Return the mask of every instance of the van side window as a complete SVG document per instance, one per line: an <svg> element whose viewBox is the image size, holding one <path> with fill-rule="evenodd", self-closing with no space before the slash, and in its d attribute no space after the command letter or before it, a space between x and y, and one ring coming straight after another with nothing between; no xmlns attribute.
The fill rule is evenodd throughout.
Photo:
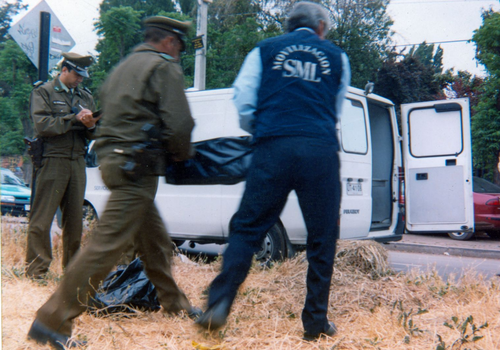
<svg viewBox="0 0 500 350"><path fill-rule="evenodd" d="M340 117L342 146L344 151L350 153L355 153L366 154L368 149L365 115L362 103L358 101L345 98L343 105L341 119Z"/></svg>

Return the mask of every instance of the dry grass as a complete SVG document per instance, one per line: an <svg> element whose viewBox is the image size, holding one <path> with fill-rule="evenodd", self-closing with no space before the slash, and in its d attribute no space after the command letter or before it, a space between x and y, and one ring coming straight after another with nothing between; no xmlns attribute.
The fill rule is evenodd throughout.
<svg viewBox="0 0 500 350"><path fill-rule="evenodd" d="M339 242L338 251L331 292L329 316L339 328L339 335L311 343L302 341L302 327L300 316L305 295L305 275L307 264L303 254L265 270L255 265L239 293L226 327L217 332L211 333L198 329L188 317L173 317L160 313L136 313L133 317L114 316L100 319L85 313L75 321L74 336L88 341L87 349L182 349L260 349L280 350L285 349L437 349L440 344L439 335L444 350L471 349L500 350L500 288L496 279L487 280L471 271L457 282L445 282L434 272L426 273L394 274L387 262L387 253L381 245L373 242ZM61 273L59 252L51 268L51 276L45 285L31 281L23 276L24 251L27 226L2 219L2 349L49 349L26 340L26 335L36 311L55 289ZM217 273L221 261L206 264L199 261L195 263L176 257L174 270L178 283L195 305L203 306L205 302L203 292ZM474 343L460 344L463 336L472 334L472 325L479 327L486 322L488 326L477 331L483 338ZM456 317L457 322L463 323L469 316L474 317L463 332L455 327L452 317Z"/></svg>

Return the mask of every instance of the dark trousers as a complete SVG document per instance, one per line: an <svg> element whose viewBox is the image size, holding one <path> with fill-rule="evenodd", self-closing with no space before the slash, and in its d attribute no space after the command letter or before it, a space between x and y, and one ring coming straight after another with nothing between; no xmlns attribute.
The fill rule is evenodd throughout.
<svg viewBox="0 0 500 350"><path fill-rule="evenodd" d="M26 262L28 276L39 276L47 272L53 257L50 232L52 223L58 207L62 210L62 235L63 251L62 264L64 269L80 247L82 232L82 212L86 182L85 158L81 157L75 160L64 158L44 158L42 166L37 173L33 204L28 231Z"/></svg>
<svg viewBox="0 0 500 350"><path fill-rule="evenodd" d="M302 315L303 324L306 332L317 334L327 330L328 324L327 316L329 293L338 232L338 223L340 200L339 161L336 146L314 138L300 137L280 137L261 141L256 145L250 170L247 176L246 188L238 211L233 218L228 247L224 253L222 271L211 284L208 305L209 307L226 298L231 306L239 287L245 279L251 266L252 257L260 248L267 231L279 220L279 216L285 205L289 193L295 189L307 229L307 257L309 265L307 275L307 295Z"/></svg>
<svg viewBox="0 0 500 350"><path fill-rule="evenodd" d="M177 285L171 272L172 243L161 217L154 203L159 178L152 176L146 176L137 181L132 181L125 177L124 172L120 167L125 159L120 156L111 156L101 159L101 171L104 182L111 191L104 213L100 219L96 230L91 237L87 245L83 247L70 263L59 286L49 299L37 312L37 319L49 328L66 335L71 335L73 319L86 310L86 305L94 295L100 283L110 272L124 251L134 242L144 264L145 272L156 288L159 300L164 312L176 313L182 310L191 310L191 306L187 298Z"/></svg>

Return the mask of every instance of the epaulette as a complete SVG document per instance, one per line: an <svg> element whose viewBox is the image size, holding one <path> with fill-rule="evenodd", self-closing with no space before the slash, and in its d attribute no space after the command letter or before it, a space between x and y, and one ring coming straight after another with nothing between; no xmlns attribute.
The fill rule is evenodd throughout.
<svg viewBox="0 0 500 350"><path fill-rule="evenodd" d="M87 92L91 95L92 95L92 94L91 90L86 87L83 87L83 90Z"/></svg>
<svg viewBox="0 0 500 350"><path fill-rule="evenodd" d="M37 88L38 87L42 84L43 84L43 81L40 80L38 81L33 84L33 88Z"/></svg>

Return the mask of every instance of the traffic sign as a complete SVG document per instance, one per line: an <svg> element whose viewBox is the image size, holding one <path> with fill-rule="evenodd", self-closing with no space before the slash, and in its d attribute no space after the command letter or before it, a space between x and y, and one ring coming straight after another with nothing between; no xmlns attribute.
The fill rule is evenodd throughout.
<svg viewBox="0 0 500 350"><path fill-rule="evenodd" d="M34 65L38 68L39 56L40 17L40 12L47 12L51 14L50 28L49 53L49 70L56 66L62 57L62 53L70 51L75 46L75 42L69 33L65 28L49 6L45 1L42 1L31 10L27 12L25 16L10 28L9 33L25 53Z"/></svg>

